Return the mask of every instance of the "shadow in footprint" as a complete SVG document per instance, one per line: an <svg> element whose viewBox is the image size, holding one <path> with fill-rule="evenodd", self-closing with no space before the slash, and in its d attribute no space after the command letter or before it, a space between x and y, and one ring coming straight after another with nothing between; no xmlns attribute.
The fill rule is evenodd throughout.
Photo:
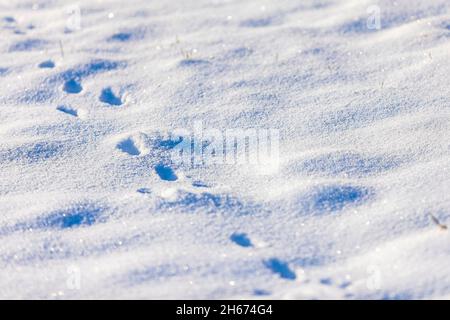
<svg viewBox="0 0 450 320"><path fill-rule="evenodd" d="M53 68L55 67L55 63L51 60L49 60L41 62L38 66L40 68Z"/></svg>
<svg viewBox="0 0 450 320"><path fill-rule="evenodd" d="M19 222L11 226L4 227L0 226L0 235L4 235L21 231L28 231L31 229L71 229L86 226L90 226L96 223L107 221L106 219L102 214L105 209L94 204L90 203L82 203L71 207L51 212L50 214L36 218L31 221L25 221Z"/></svg>
<svg viewBox="0 0 450 320"><path fill-rule="evenodd" d="M184 139L181 137L176 138L178 139L163 139L161 138L155 139L154 143L155 147L156 147L167 150L172 149L180 143Z"/></svg>
<svg viewBox="0 0 450 320"><path fill-rule="evenodd" d="M139 193L144 194L150 194L152 193L150 188L145 188L145 187L144 188L140 188L136 191Z"/></svg>
<svg viewBox="0 0 450 320"><path fill-rule="evenodd" d="M251 247L252 245L251 241L245 233L235 233L230 236L231 241L232 241L238 245L244 247Z"/></svg>
<svg viewBox="0 0 450 320"><path fill-rule="evenodd" d="M37 221L37 226L41 228L54 228L65 229L78 227L83 226L89 226L93 224L97 221L102 210L99 208L88 205L82 205L71 209L55 212L46 217Z"/></svg>
<svg viewBox="0 0 450 320"><path fill-rule="evenodd" d="M109 41L113 41L126 42L132 39L132 34L130 33L125 32L121 32L113 35L107 40Z"/></svg>
<svg viewBox="0 0 450 320"><path fill-rule="evenodd" d="M118 106L122 105L123 102L121 101L120 97L116 96L110 87L103 89L100 96L100 101L106 103L110 105Z"/></svg>
<svg viewBox="0 0 450 320"><path fill-rule="evenodd" d="M173 169L168 166L161 164L160 164L155 167L155 170L158 175L162 180L169 181L176 181L178 178Z"/></svg>
<svg viewBox="0 0 450 320"><path fill-rule="evenodd" d="M271 294L269 291L262 289L255 289L253 292L254 295L259 296L267 296Z"/></svg>
<svg viewBox="0 0 450 320"><path fill-rule="evenodd" d="M82 91L82 87L80 83L76 80L75 79L71 79L66 82L65 83L63 89L66 93L72 94L76 94L81 92Z"/></svg>
<svg viewBox="0 0 450 320"><path fill-rule="evenodd" d="M276 258L272 258L264 262L265 266L271 270L274 273L278 274L281 278L289 280L294 280L296 279L296 275L294 271L293 271L289 268L288 264Z"/></svg>
<svg viewBox="0 0 450 320"><path fill-rule="evenodd" d="M323 187L317 190L311 197L310 209L317 212L336 211L342 210L344 208L349 205L357 205L363 202L370 195L370 191L366 188L362 187L358 187L346 185L335 185L333 186L329 186Z"/></svg>
<svg viewBox="0 0 450 320"><path fill-rule="evenodd" d="M127 42L144 39L146 34L148 30L145 28L137 28L129 30L124 30L120 32L114 34L107 39L108 42Z"/></svg>
<svg viewBox="0 0 450 320"><path fill-rule="evenodd" d="M66 106L62 105L57 107L57 110L72 116L77 117L78 115L78 111L68 106Z"/></svg>
<svg viewBox="0 0 450 320"><path fill-rule="evenodd" d="M200 188L208 188L209 186L205 183L201 181L194 181L192 184L192 186Z"/></svg>
<svg viewBox="0 0 450 320"><path fill-rule="evenodd" d="M123 152L133 156L137 156L141 154L140 150L139 149L135 144L133 140L134 139L128 138L118 143L117 148Z"/></svg>

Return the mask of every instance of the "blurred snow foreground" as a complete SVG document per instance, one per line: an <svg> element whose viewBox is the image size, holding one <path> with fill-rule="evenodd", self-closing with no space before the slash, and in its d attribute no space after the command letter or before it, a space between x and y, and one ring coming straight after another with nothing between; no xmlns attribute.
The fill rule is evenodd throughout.
<svg viewBox="0 0 450 320"><path fill-rule="evenodd" d="M194 298L372 299L450 298L450 237L446 225L450 220L450 86L450 4L449 0L311 1L195 1L112 1L89 0L85 1L0 1L0 298ZM172 138L175 129L184 128L194 136L196 122L218 134L193 138L191 157L205 152L216 157L244 143L245 161L182 163L173 159L173 150L188 137ZM262 162L260 153L255 159L255 132L278 132L269 145L278 149L277 157ZM245 130L245 142L233 140L226 149L225 133L233 129Z"/></svg>

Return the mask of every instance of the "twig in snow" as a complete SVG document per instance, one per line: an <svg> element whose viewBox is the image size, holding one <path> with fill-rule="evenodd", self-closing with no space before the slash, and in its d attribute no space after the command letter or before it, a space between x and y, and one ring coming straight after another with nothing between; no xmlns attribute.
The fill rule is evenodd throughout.
<svg viewBox="0 0 450 320"><path fill-rule="evenodd" d="M62 41L61 39L59 42L61 56L64 60L64 53Z"/></svg>
<svg viewBox="0 0 450 320"><path fill-rule="evenodd" d="M447 230L447 225L442 224L435 216L430 213L429 214L433 222L442 230Z"/></svg>
<svg viewBox="0 0 450 320"><path fill-rule="evenodd" d="M191 60L193 57L193 51L191 51L180 49L181 54L184 58L186 60Z"/></svg>

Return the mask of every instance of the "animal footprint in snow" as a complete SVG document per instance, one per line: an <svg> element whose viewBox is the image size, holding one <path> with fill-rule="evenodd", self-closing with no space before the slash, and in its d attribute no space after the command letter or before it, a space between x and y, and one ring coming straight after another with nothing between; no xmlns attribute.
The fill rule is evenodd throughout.
<svg viewBox="0 0 450 320"><path fill-rule="evenodd" d="M86 114L86 111L82 109L76 109L69 106L61 105L56 108L57 110L66 114L74 117L85 118Z"/></svg>
<svg viewBox="0 0 450 320"><path fill-rule="evenodd" d="M114 34L108 38L107 37L107 42L119 42L124 43L139 40L141 40L145 38L147 32L146 28L134 28L136 29L121 30L123 31Z"/></svg>
<svg viewBox="0 0 450 320"><path fill-rule="evenodd" d="M273 273L278 274L281 278L289 280L294 280L296 279L296 275L294 271L292 271L287 263L276 258L272 258L270 259L265 261L264 264L267 268L269 268Z"/></svg>
<svg viewBox="0 0 450 320"><path fill-rule="evenodd" d="M143 187L145 188L140 188L136 191L139 193L144 194L151 194L151 192L152 194L151 189L147 188Z"/></svg>
<svg viewBox="0 0 450 320"><path fill-rule="evenodd" d="M263 289L255 289L254 291L253 289L253 294L257 296L266 296L271 295L271 292Z"/></svg>
<svg viewBox="0 0 450 320"><path fill-rule="evenodd" d="M353 205L358 205L362 203L371 196L371 190L367 188L363 187L347 185L332 185L319 188L311 197L312 202L309 206L313 208L316 212L329 212L338 211L343 209L348 206Z"/></svg>
<svg viewBox="0 0 450 320"><path fill-rule="evenodd" d="M48 61L44 61L37 66L40 68L53 68L55 67L55 63L51 60L46 60Z"/></svg>
<svg viewBox="0 0 450 320"><path fill-rule="evenodd" d="M82 87L79 81L78 81L74 79L69 79L71 80L66 81L63 87L63 90L67 93L72 94L76 94L81 92L83 88Z"/></svg>
<svg viewBox="0 0 450 320"><path fill-rule="evenodd" d="M140 133L131 136L122 140L117 144L117 148L123 152L133 156L146 155L149 151L146 141L146 137L144 134Z"/></svg>
<svg viewBox="0 0 450 320"><path fill-rule="evenodd" d="M176 181L178 178L175 172L171 167L161 164L160 164L155 167L155 170L158 175L162 180L169 181Z"/></svg>
<svg viewBox="0 0 450 320"><path fill-rule="evenodd" d="M103 220L102 215L105 209L101 206L97 206L93 204L86 203L82 203L70 208L54 212L45 217L39 218L36 222L31 225L31 227L40 228L54 228L63 229L81 227L90 226L94 224Z"/></svg>
<svg viewBox="0 0 450 320"><path fill-rule="evenodd" d="M230 240L242 247L252 247L253 245L251 241L245 233L235 233L230 236Z"/></svg>
<svg viewBox="0 0 450 320"><path fill-rule="evenodd" d="M201 181L195 181L192 183L192 187L193 186L197 188L208 188L209 186L205 183Z"/></svg>
<svg viewBox="0 0 450 320"><path fill-rule="evenodd" d="M57 110L72 116L77 117L78 115L78 111L70 107L62 105L57 107Z"/></svg>
<svg viewBox="0 0 450 320"><path fill-rule="evenodd" d="M106 87L108 88L103 89L100 96L100 101L114 106L119 106L123 104L121 97L116 95L112 90L111 87Z"/></svg>

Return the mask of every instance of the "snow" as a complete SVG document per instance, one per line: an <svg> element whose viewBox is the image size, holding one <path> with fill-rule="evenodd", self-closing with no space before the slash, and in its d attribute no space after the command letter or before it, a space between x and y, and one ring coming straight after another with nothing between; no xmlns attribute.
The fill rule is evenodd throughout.
<svg viewBox="0 0 450 320"><path fill-rule="evenodd" d="M222 0L149 1L89 0L68 1L56 0L0 0L0 298L75 299L79 298L212 299L220 298L295 299L448 299L450 295L450 235L444 227L450 220L450 107L449 66L450 50L450 2L446 0L320 0L316 1ZM197 124L224 132L231 129L278 130L279 157L258 164L207 163L193 167L172 161L174 144L166 136L180 128L193 131Z"/></svg>

